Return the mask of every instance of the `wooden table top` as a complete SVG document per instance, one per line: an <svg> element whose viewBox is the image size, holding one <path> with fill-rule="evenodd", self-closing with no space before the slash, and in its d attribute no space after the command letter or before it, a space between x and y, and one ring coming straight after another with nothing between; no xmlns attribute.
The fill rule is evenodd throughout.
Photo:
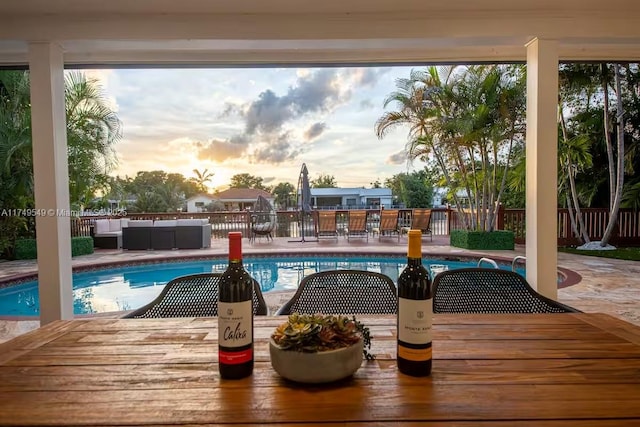
<svg viewBox="0 0 640 427"><path fill-rule="evenodd" d="M604 314L579 313L539 315L434 315L433 376L426 378L411 378L398 372L395 361L395 316L357 316L372 330L374 361L365 361L353 378L331 385L300 385L280 379L269 363L268 336L285 317L255 317L256 365L252 377L240 380L220 380L217 365L217 322L216 318L152 319L103 319L58 321L0 345L0 425L186 425L269 424L310 425L329 422L357 426L418 425L449 426L564 426L583 427L640 426L640 328Z"/></svg>

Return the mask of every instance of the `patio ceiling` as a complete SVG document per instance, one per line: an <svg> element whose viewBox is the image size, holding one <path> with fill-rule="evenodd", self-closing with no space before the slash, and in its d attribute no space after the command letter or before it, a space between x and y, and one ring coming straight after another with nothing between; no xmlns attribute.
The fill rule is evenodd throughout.
<svg viewBox="0 0 640 427"><path fill-rule="evenodd" d="M1 0L0 5L0 65L27 65L28 41L58 41L62 46L66 65L240 65L322 63L400 63L494 61L526 61L526 43L534 38L558 40L559 60L640 60L640 2L629 0L547 0L539 1L479 0L472 5L466 0L431 1L419 0L353 0L314 2L301 2L297 0L244 0L222 1L186 0L117 0L103 1L81 0Z"/></svg>

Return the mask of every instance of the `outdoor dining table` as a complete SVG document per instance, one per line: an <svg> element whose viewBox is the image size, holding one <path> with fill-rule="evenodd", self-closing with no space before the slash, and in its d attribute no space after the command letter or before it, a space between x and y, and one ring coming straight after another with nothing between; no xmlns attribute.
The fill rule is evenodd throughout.
<svg viewBox="0 0 640 427"><path fill-rule="evenodd" d="M255 367L252 376L239 380L220 380L217 363L217 318L132 319L104 319L57 321L0 345L0 425L55 425L60 426L93 425L250 425L271 424L306 425L333 424L361 426L410 425L455 426L551 426L600 427L640 425L640 327L604 314L573 313L569 314L435 315L433 330L433 375L419 378L404 375L396 369L396 321L394 316L357 316L372 331L375 360L365 361L352 378L325 385L296 384L280 378L269 363L268 341L271 333L286 317L255 317Z"/></svg>

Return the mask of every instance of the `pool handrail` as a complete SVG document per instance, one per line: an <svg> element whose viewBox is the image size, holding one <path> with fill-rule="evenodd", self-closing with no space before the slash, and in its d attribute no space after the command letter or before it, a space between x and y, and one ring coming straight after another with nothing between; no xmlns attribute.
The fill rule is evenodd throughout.
<svg viewBox="0 0 640 427"><path fill-rule="evenodd" d="M499 266L498 265L493 259L485 257L481 257L483 258L480 258L477 264L478 269L479 268L481 267L483 263L487 263L491 265L493 268L498 269L499 269Z"/></svg>
<svg viewBox="0 0 640 427"><path fill-rule="evenodd" d="M526 256L517 255L519 256L514 257L512 261L512 271L516 272L516 266L518 263L519 262L525 262L525 267L526 265Z"/></svg>

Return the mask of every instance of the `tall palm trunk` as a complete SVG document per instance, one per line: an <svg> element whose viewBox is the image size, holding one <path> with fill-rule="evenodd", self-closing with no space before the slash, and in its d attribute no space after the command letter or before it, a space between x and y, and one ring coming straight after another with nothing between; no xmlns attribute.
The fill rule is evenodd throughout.
<svg viewBox="0 0 640 427"><path fill-rule="evenodd" d="M614 228L617 222L617 218L622 196L622 192L624 181L624 110L622 98L621 85L620 68L619 64L614 64L614 73L617 97L617 156L615 190L612 203L610 207L609 220L601 241L601 246L606 246L612 234Z"/></svg>
<svg viewBox="0 0 640 427"><path fill-rule="evenodd" d="M607 155L609 170L609 210L611 210L614 204L615 184L616 179L613 146L611 139L610 119L609 110L609 104L608 81L609 70L606 63L601 63L601 81L604 99L603 100L604 104L603 113L604 129ZM621 96L618 92L618 98Z"/></svg>
<svg viewBox="0 0 640 427"><path fill-rule="evenodd" d="M586 230L583 220L578 199L573 166L570 156L567 154L565 162L568 176L571 196L571 200L567 197L567 202L573 201L573 206L575 209L575 217L579 225L575 230L577 233L577 237L581 238L584 243L589 243L590 239ZM566 145L568 142L568 134L562 106L560 104L558 114L559 114L562 136ZM571 203L566 204L573 222L574 220Z"/></svg>

